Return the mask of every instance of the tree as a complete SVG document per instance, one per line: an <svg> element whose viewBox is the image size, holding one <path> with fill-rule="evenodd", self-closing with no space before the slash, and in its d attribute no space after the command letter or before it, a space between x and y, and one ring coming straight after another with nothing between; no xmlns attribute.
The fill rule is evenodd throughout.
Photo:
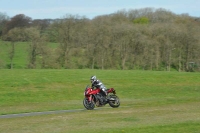
<svg viewBox="0 0 200 133"><path fill-rule="evenodd" d="M59 46L58 53L58 61L62 67L66 68L69 67L70 63L70 53L71 49L75 46L75 41L78 33L76 27L77 29L77 23L79 20L79 16L68 15L67 14L63 20L59 22L58 27L58 33L57 37L60 44Z"/></svg>
<svg viewBox="0 0 200 133"><path fill-rule="evenodd" d="M32 26L34 27L38 27L42 30L40 31L45 31L49 26L51 22L51 19L34 19L36 20L32 20L31 25Z"/></svg>
<svg viewBox="0 0 200 133"><path fill-rule="evenodd" d="M146 17L140 17L142 18L137 18L133 20L133 23L136 24L149 24L149 19Z"/></svg>
<svg viewBox="0 0 200 133"><path fill-rule="evenodd" d="M50 24L47 29L46 31L47 31L48 40L51 42L59 42L59 29L61 21L62 20L58 21L54 21L54 23Z"/></svg>
<svg viewBox="0 0 200 133"><path fill-rule="evenodd" d="M90 52L89 56L91 64L92 64L91 68L94 69L95 67L98 68L104 69L108 64L109 50L110 52L109 46L111 42L111 27L110 25L112 24L110 20L107 16L103 16L99 17L96 17L96 18L92 20L92 24L90 27L90 43L89 41L90 47L88 48L88 52Z"/></svg>
<svg viewBox="0 0 200 133"><path fill-rule="evenodd" d="M120 60L121 64L121 66L120 64L122 70L123 70L127 67L125 66L129 53L130 55L130 46L132 43L132 35L133 31L131 30L133 30L132 26L127 24L122 24L124 25L121 25L117 31L117 35L116 35L118 39L117 40L116 39L117 43L116 47L118 48L119 54L121 61Z"/></svg>
<svg viewBox="0 0 200 133"><path fill-rule="evenodd" d="M9 40L6 35L9 31L10 30L14 28L22 28L29 27L32 19L30 17L26 16L23 14L19 14L11 18L11 20L6 23L3 33L4 37L3 39L5 40Z"/></svg>
<svg viewBox="0 0 200 133"><path fill-rule="evenodd" d="M2 33L5 26L7 22L8 20L9 22L9 18L5 13L1 13L0 11L0 36L2 36Z"/></svg>
<svg viewBox="0 0 200 133"><path fill-rule="evenodd" d="M7 35L7 39L8 37L11 42L11 48L9 52L10 65L10 69L13 69L13 60L15 53L15 43L20 40L23 40L24 36L23 35L23 30L19 28L15 28L11 30L10 30Z"/></svg>
<svg viewBox="0 0 200 133"><path fill-rule="evenodd" d="M46 55L46 51L43 50L45 50L44 45L46 45L46 38L40 34L40 30L37 29L39 28L33 27L29 28L26 28L25 31L25 35L27 36L29 43L29 59L28 68L32 68L32 69L37 67L37 56L41 56L42 57ZM46 66L44 65L46 64L42 64L42 67ZM45 63L44 61L41 63Z"/></svg>

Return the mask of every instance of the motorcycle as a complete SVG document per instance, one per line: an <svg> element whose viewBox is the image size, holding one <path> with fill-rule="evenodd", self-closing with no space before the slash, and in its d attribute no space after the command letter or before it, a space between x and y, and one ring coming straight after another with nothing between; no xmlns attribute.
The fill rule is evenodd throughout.
<svg viewBox="0 0 200 133"><path fill-rule="evenodd" d="M97 107L101 107L107 105L105 104L109 104L111 107L116 108L120 106L120 101L117 95L116 96L116 92L114 88L107 89L107 94L109 95L105 96L105 93L99 88L94 89L89 87L90 86L86 86L84 93L85 98L83 99L83 103L84 107L88 110L93 110L95 108L95 104Z"/></svg>

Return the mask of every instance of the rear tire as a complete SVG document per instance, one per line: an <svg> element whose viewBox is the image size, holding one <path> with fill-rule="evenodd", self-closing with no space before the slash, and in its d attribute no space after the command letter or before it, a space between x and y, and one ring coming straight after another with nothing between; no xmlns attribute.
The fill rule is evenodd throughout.
<svg viewBox="0 0 200 133"><path fill-rule="evenodd" d="M120 106L120 102L119 98L115 95L111 95L109 101L110 102L108 102L111 107L116 108Z"/></svg>
<svg viewBox="0 0 200 133"><path fill-rule="evenodd" d="M93 110L95 107L94 101L89 102L87 98L84 98L83 103L84 107L88 110Z"/></svg>

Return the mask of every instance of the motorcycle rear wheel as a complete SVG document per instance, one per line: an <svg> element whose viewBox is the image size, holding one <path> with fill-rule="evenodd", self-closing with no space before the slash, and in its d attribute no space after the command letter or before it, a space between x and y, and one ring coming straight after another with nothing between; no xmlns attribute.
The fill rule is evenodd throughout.
<svg viewBox="0 0 200 133"><path fill-rule="evenodd" d="M84 98L83 103L84 107L88 110L93 110L95 108L95 104L94 101L89 102L87 98Z"/></svg>
<svg viewBox="0 0 200 133"><path fill-rule="evenodd" d="M119 98L115 95L111 95L110 98L109 102L108 102L111 107L116 108L120 106L120 102Z"/></svg>

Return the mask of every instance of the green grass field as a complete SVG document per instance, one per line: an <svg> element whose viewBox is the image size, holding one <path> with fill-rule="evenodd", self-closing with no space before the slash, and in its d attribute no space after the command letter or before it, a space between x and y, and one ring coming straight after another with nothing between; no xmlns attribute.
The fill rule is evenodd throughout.
<svg viewBox="0 0 200 133"><path fill-rule="evenodd" d="M83 109L82 101L84 97L83 92L86 85L90 84L89 79L91 75L95 75L109 88L114 86L121 101L121 107L114 109L107 105L97 110L89 111L85 110L77 112L73 112L35 116L22 117L16 118L0 118L0 132L3 133L89 133L95 132L98 133L106 132L104 133L200 133L200 74L198 73L149 71L111 70L70 70L66 69L58 70L47 70L15 69L11 70L7 69L0 69L0 115L33 112L61 110Z"/></svg>
<svg viewBox="0 0 200 133"><path fill-rule="evenodd" d="M14 67L15 68L26 68L27 64L28 56L27 49L28 51L28 43L26 42L19 42L15 44L15 54L13 59ZM10 64L9 53L11 50L11 42L8 42L0 41L0 69L1 67L4 68L9 68L8 64L9 66Z"/></svg>

